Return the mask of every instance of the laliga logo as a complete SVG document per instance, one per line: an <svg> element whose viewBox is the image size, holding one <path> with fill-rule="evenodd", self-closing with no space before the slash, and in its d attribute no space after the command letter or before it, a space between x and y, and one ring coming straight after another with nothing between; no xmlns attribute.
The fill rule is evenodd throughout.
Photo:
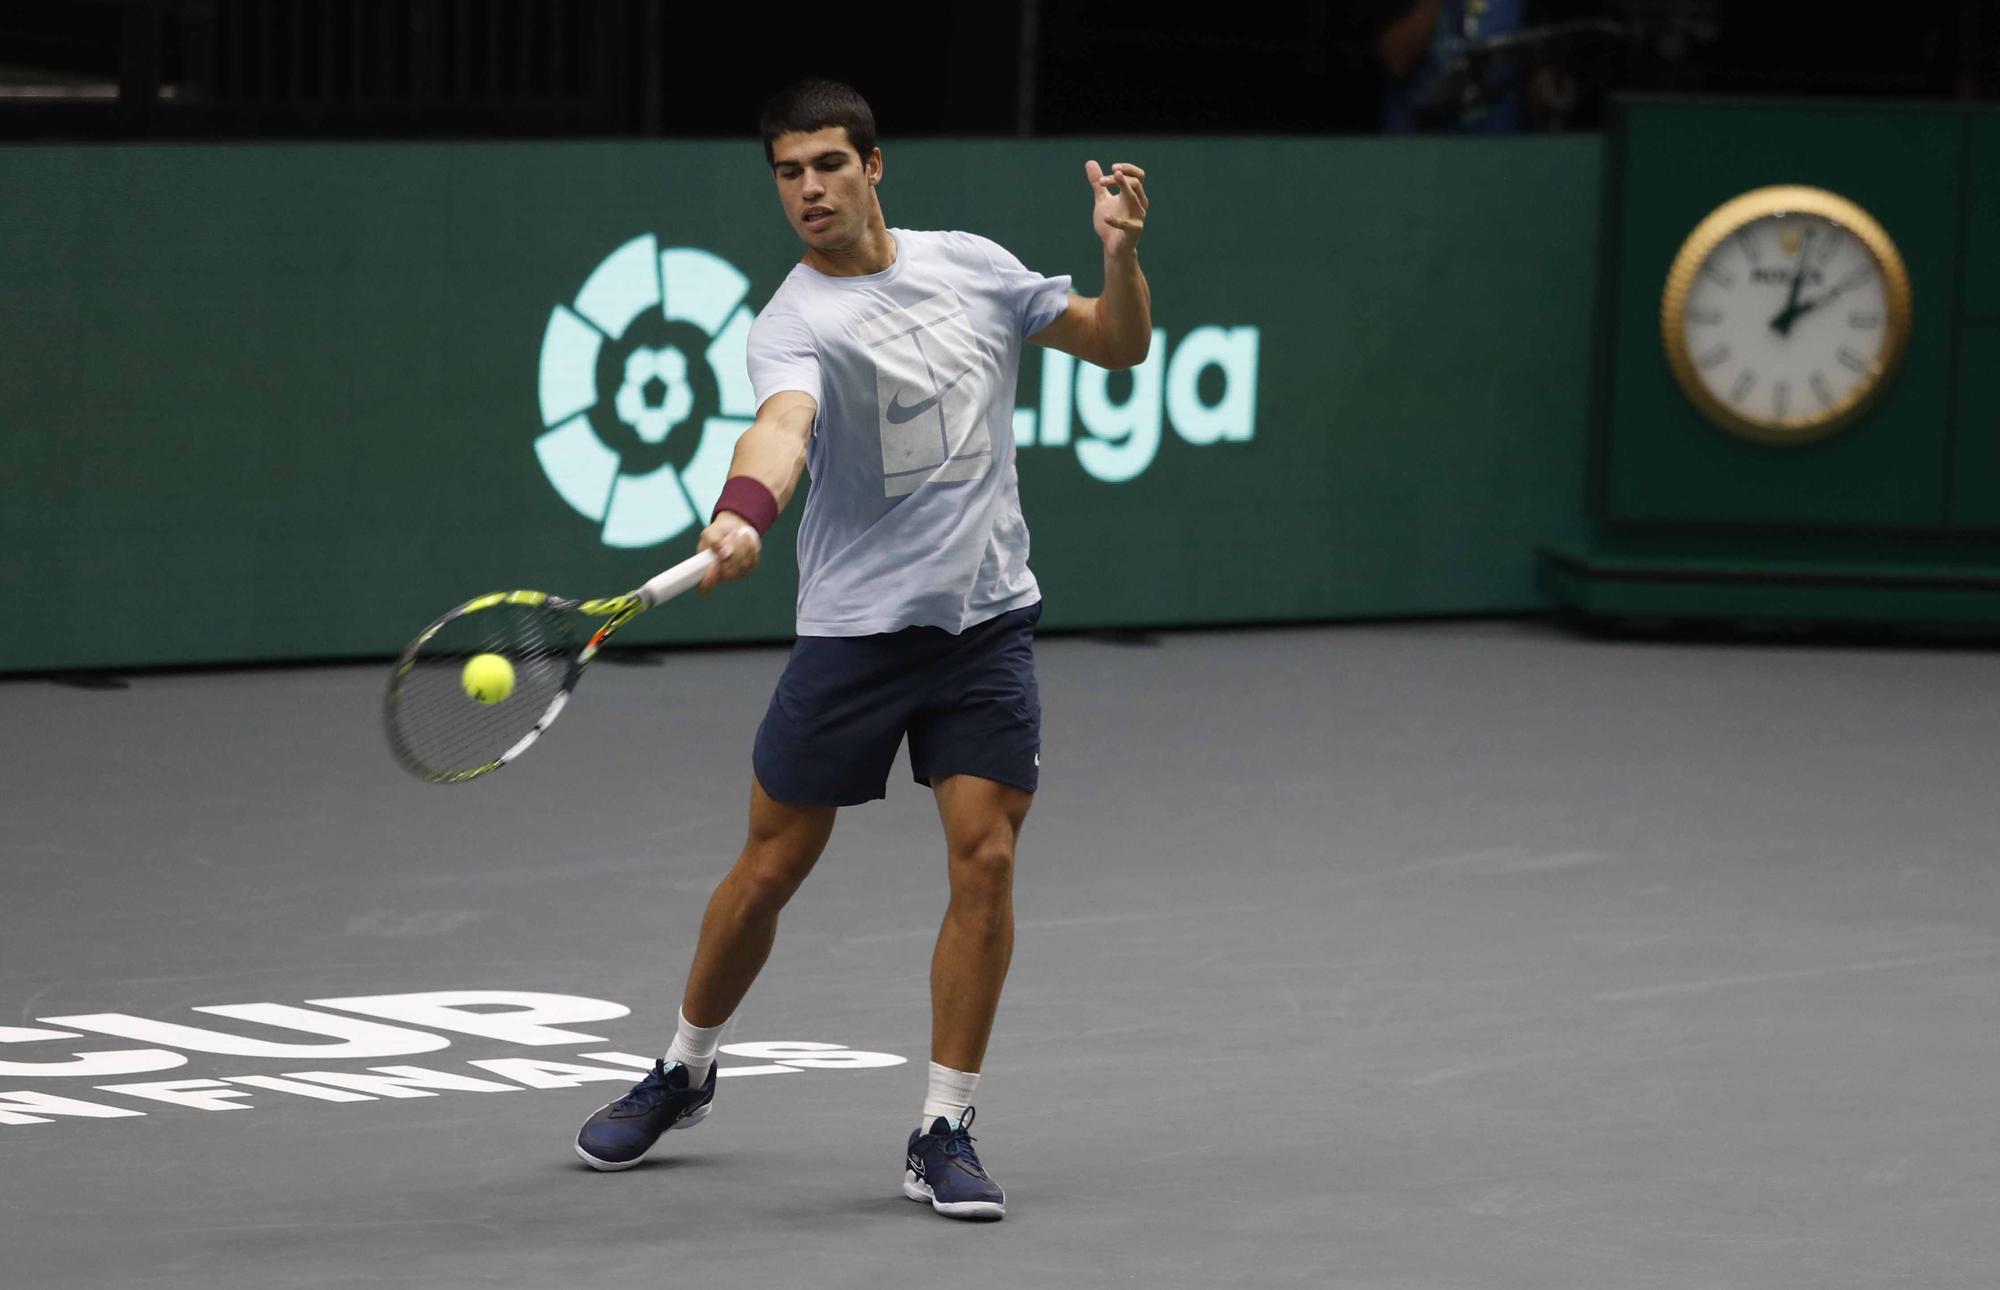
<svg viewBox="0 0 2000 1290"><path fill-rule="evenodd" d="M631 548L654 546L675 537L711 511L725 482L736 440L754 421L755 399L745 366L745 348L754 313L747 303L749 280L730 263L701 249L660 248L649 233L619 246L590 273L571 306L555 305L548 318L539 359L539 400L544 432L535 442L535 452L550 482L572 509L600 524L604 545Z"/></svg>
<svg viewBox="0 0 2000 1290"><path fill-rule="evenodd" d="M1163 436L1163 413L1183 442L1196 447L1253 440L1260 336L1256 326L1224 327L1210 325L1193 329L1170 352L1166 331L1155 328L1148 360L1130 371L1131 391L1120 401L1111 396L1113 373L1050 348L1042 352L1040 409L1017 408L1012 415L1018 447L1071 445L1073 417L1085 432L1074 444L1079 463L1090 476L1109 484L1125 483L1141 474L1156 458Z"/></svg>

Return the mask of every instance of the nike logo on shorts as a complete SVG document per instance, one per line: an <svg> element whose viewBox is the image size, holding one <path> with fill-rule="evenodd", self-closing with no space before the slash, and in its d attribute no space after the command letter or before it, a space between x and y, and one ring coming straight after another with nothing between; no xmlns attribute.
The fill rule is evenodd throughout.
<svg viewBox="0 0 2000 1290"><path fill-rule="evenodd" d="M907 405L901 402L899 391L885 411L885 418L890 425L904 424L934 407L946 393L973 371L969 366L931 395L917 404Z"/></svg>

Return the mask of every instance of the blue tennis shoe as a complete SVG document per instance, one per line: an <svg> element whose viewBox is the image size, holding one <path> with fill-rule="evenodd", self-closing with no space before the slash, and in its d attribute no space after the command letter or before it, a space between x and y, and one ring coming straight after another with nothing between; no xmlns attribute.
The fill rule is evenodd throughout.
<svg viewBox="0 0 2000 1290"><path fill-rule="evenodd" d="M688 1068L679 1062L667 1063L662 1058L624 1097L599 1109L586 1122L576 1138L575 1151L588 1166L601 1171L620 1171L635 1166L665 1131L691 1128L705 1118L711 1109L719 1063L712 1063L704 1083L691 1088Z"/></svg>
<svg viewBox="0 0 2000 1290"><path fill-rule="evenodd" d="M975 1114L969 1107L956 1127L943 1117L935 1118L928 1131L913 1130L907 1148L903 1192L909 1199L929 1203L936 1212L952 1218L998 1220L1005 1216L1004 1190L987 1175L974 1150L969 1129Z"/></svg>

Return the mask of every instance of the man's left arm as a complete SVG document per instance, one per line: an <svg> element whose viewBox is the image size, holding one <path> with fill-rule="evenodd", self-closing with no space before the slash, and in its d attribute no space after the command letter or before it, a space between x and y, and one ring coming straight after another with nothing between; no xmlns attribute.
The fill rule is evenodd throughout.
<svg viewBox="0 0 2000 1290"><path fill-rule="evenodd" d="M1094 192L1092 223L1103 245L1105 291L1096 299L1072 294L1062 315L1026 339L1035 344L1052 347L1109 370L1123 370L1143 363L1149 351L1152 331L1149 286L1139 264L1137 251L1149 203L1144 187L1145 173L1139 166L1119 162L1106 174L1094 160L1086 163L1086 175Z"/></svg>

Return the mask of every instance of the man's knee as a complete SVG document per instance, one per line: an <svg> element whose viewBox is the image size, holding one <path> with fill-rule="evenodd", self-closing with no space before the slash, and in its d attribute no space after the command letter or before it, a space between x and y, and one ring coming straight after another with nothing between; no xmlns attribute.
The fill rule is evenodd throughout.
<svg viewBox="0 0 2000 1290"><path fill-rule="evenodd" d="M1014 840L1007 832L997 830L974 840L954 847L950 859L951 884L954 897L988 901L1008 898L1011 894L1015 854Z"/></svg>
<svg viewBox="0 0 2000 1290"><path fill-rule="evenodd" d="M819 855L819 847L800 846L788 839L753 839L746 846L732 874L746 901L761 908L780 909L808 876Z"/></svg>

